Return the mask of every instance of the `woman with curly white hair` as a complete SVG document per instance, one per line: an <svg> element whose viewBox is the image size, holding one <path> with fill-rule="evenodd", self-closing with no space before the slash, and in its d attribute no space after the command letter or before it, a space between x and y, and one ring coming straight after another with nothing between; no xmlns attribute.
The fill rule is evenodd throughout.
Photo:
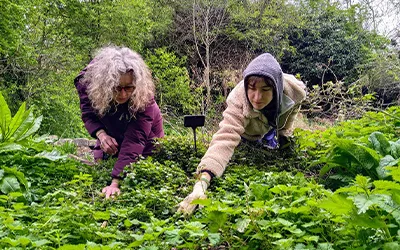
<svg viewBox="0 0 400 250"><path fill-rule="evenodd" d="M124 167L136 161L140 155L149 156L154 148L153 140L164 136L162 118L160 110L154 99L154 85L149 69L139 54L126 47L109 46L99 50L95 57L74 80L80 99L81 116L87 130L92 137L97 138L97 142L93 152L96 161L108 158L109 156L118 157L111 174L112 180L110 185L105 187L102 191L108 198L115 194L121 194L118 185Z"/></svg>

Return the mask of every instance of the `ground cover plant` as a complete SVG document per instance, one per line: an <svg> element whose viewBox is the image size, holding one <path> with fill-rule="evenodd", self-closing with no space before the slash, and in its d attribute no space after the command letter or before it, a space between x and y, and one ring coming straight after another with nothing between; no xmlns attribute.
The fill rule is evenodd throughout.
<svg viewBox="0 0 400 250"><path fill-rule="evenodd" d="M0 149L0 248L5 249L399 249L400 193L399 107L377 113L371 112L359 120L345 122L324 131L297 131L296 143L291 150L268 152L243 144L238 148L223 178L215 179L208 193L208 199L195 201L202 206L191 218L176 213L176 205L190 192L195 180L193 171L207 147L198 139L198 153L194 152L192 137L185 135L173 135L159 141L159 152L152 157L142 160L125 169L126 176L121 185L122 194L115 199L105 200L100 192L109 179L109 171L114 162L109 160L90 167L68 158L46 142L48 138L26 133L23 140L2 142ZM0 122L4 128L11 121L2 101ZM10 130L2 129L2 138Z"/></svg>

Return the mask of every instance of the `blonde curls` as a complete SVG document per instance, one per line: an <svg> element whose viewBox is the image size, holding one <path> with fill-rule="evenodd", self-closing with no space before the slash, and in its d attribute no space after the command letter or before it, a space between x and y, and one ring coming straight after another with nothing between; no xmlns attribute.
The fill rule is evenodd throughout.
<svg viewBox="0 0 400 250"><path fill-rule="evenodd" d="M120 84L120 76L125 73L132 72L135 86L136 87L129 100L129 108L132 115L133 115L137 112L143 111L153 97L155 89L150 70L149 69L140 55L128 48L124 47L109 46L100 49L91 63L87 66L87 70L84 76L83 83L88 84L87 91L88 96L92 103L93 108L98 112L100 116L104 116L106 112L110 109L110 105L113 101L115 88Z"/></svg>

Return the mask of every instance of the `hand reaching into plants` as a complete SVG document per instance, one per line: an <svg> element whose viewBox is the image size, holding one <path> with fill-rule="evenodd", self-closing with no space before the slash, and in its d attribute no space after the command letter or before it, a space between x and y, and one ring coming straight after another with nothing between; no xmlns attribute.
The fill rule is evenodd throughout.
<svg viewBox="0 0 400 250"><path fill-rule="evenodd" d="M110 197L114 197L115 194L118 195L120 194L120 190L118 184L118 179L113 179L111 184L108 186L102 189L102 193L105 193L106 197L104 198L109 199Z"/></svg>
<svg viewBox="0 0 400 250"><path fill-rule="evenodd" d="M107 134L104 130L101 130L97 132L96 135L100 142L100 146L102 150L106 153L110 155L113 155L117 153L118 151L118 144L115 139Z"/></svg>
<svg viewBox="0 0 400 250"><path fill-rule="evenodd" d="M187 196L179 205L178 212L181 212L186 215L189 215L193 213L197 206L197 204L191 204L194 200L199 199L205 199L208 197L204 194L209 185L209 181L210 177L208 175L208 178L202 175L202 176L199 181L196 182L193 188L193 189L192 193Z"/></svg>

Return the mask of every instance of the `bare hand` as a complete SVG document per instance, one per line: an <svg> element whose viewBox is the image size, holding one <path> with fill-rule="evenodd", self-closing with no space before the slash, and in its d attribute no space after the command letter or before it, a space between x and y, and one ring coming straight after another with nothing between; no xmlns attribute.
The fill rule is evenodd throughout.
<svg viewBox="0 0 400 250"><path fill-rule="evenodd" d="M104 132L100 134L99 134L98 138L100 142L100 147L103 151L104 152L110 155L115 155L118 151L118 144L114 138L108 135Z"/></svg>
<svg viewBox="0 0 400 250"><path fill-rule="evenodd" d="M114 197L114 195L120 195L120 190L118 186L118 182L114 182L114 180L110 185L102 189L102 193L105 193L106 197L104 198L109 199L110 197Z"/></svg>

